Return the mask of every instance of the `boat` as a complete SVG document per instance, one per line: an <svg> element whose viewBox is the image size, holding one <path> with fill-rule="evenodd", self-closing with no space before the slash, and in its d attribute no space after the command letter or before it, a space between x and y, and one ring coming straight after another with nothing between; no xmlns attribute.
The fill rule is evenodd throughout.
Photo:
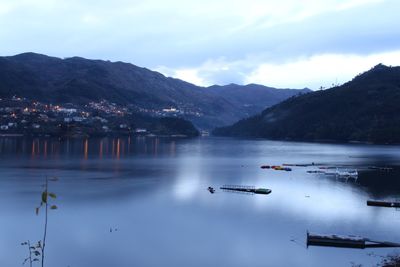
<svg viewBox="0 0 400 267"><path fill-rule="evenodd" d="M275 170L288 171L292 171L292 169L288 167L276 166L271 166L271 168Z"/></svg>
<svg viewBox="0 0 400 267"><path fill-rule="evenodd" d="M337 168L335 173L336 173L337 176L347 178L356 178L358 177L358 173L357 169L352 169L354 170L348 169L339 169Z"/></svg>

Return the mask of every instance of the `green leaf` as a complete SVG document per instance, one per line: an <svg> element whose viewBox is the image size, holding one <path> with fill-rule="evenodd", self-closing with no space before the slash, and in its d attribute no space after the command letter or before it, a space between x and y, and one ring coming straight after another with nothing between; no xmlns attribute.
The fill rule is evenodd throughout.
<svg viewBox="0 0 400 267"><path fill-rule="evenodd" d="M56 205L53 205L49 208L53 210L54 210L58 208Z"/></svg>
<svg viewBox="0 0 400 267"><path fill-rule="evenodd" d="M55 199L57 197L55 193L48 193L48 194L50 197Z"/></svg>
<svg viewBox="0 0 400 267"><path fill-rule="evenodd" d="M47 198L48 194L47 191L43 191L45 192L42 192L42 201L43 203L47 203Z"/></svg>

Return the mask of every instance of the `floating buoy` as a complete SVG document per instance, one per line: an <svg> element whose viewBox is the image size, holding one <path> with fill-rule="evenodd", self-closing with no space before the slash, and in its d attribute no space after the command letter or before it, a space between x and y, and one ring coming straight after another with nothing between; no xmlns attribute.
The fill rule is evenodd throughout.
<svg viewBox="0 0 400 267"><path fill-rule="evenodd" d="M209 186L207 189L211 194L215 193L215 189L214 188Z"/></svg>

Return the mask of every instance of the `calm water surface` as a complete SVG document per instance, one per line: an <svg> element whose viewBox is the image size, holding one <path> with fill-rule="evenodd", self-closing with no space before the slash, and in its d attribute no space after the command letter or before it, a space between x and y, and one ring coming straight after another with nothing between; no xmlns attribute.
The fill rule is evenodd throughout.
<svg viewBox="0 0 400 267"><path fill-rule="evenodd" d="M279 165L283 163L309 163L400 166L400 147L382 146L322 144L210 138L179 140L148 138L93 139L85 140L21 139L2 138L0 145L0 266L9 267L20 266L27 253L20 243L26 240L40 240L43 228L43 217L35 215L34 209L40 202L41 186L46 176L58 176L60 181L50 183L50 190L58 194L56 202L60 209L50 212L46 260L49 267L68 266L73 267L194 266L351 266L352 262L372 266L381 260L379 256L400 251L395 249L382 249L366 250L305 247L306 231L321 233L352 234L385 241L400 242L400 211L388 208L366 207L366 199L400 199L400 171L396 169L390 173L371 171L360 172L359 180L347 182L330 177L306 173L310 168L297 167L291 172L285 172L259 169L262 164ZM225 184L251 185L273 189L270 195L246 195L218 191L212 195L205 189L209 186L218 187Z"/></svg>

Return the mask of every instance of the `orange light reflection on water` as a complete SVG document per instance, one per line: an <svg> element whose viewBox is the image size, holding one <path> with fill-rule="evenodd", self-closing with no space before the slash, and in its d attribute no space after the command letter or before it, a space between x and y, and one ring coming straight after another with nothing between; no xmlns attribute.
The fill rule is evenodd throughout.
<svg viewBox="0 0 400 267"><path fill-rule="evenodd" d="M88 158L88 139L85 139L84 144L84 159L87 160Z"/></svg>
<svg viewBox="0 0 400 267"><path fill-rule="evenodd" d="M116 158L119 159L120 157L120 140L118 137L117 141L116 152Z"/></svg>
<svg viewBox="0 0 400 267"><path fill-rule="evenodd" d="M99 146L99 158L101 159L103 156L103 140L101 140Z"/></svg>

